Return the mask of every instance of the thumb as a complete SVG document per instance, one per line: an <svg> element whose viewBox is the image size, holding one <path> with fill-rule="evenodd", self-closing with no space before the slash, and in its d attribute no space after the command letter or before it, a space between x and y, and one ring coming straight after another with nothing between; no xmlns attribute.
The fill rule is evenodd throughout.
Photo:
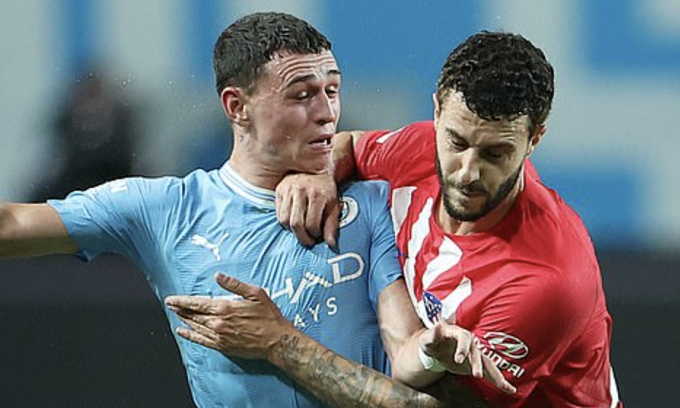
<svg viewBox="0 0 680 408"><path fill-rule="evenodd" d="M457 320L456 318L456 314L455 312L450 315L450 316L445 319L446 323L450 325L455 325Z"/></svg>

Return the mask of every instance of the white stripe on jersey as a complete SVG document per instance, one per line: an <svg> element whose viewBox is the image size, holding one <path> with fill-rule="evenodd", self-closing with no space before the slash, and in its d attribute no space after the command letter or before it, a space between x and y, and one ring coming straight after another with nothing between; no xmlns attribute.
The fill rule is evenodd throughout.
<svg viewBox="0 0 680 408"><path fill-rule="evenodd" d="M415 269L415 262L425 239L429 234L429 220L431 216L434 200L429 197L419 215L417 221L413 224L411 232L411 238L408 243L407 247L408 253L408 257L404 265L404 275L411 298L414 305L423 306L422 302L418 303L414 291ZM424 323L428 320L425 312L424 307L417 307L417 311Z"/></svg>
<svg viewBox="0 0 680 408"><path fill-rule="evenodd" d="M619 396L616 382L614 374L613 367L610 367L610 391L611 399L612 401L610 406L611 408L615 408L618 406L619 402Z"/></svg>
<svg viewBox="0 0 680 408"><path fill-rule="evenodd" d="M453 322L449 320L451 316L454 316L461 303L472 294L472 283L470 279L464 276L457 288L449 294L446 298L442 300L442 318L447 321Z"/></svg>
<svg viewBox="0 0 680 408"><path fill-rule="evenodd" d="M404 127L401 128L383 135L376 139L376 143L381 144L385 143L388 139L397 134L401 132L404 128Z"/></svg>
<svg viewBox="0 0 680 408"><path fill-rule="evenodd" d="M438 256L429 263L422 278L424 290L428 288L436 278L459 262L462 256L462 250L451 240L448 237L444 236L443 241L440 247Z"/></svg>
<svg viewBox="0 0 680 408"><path fill-rule="evenodd" d="M392 203L391 212L395 236L396 237L398 236L411 204L412 194L417 188L409 186L410 187L403 187L393 190L392 195Z"/></svg>

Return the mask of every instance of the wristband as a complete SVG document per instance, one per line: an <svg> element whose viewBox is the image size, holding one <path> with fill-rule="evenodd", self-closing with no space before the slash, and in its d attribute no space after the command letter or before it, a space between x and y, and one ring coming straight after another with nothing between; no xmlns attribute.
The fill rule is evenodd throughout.
<svg viewBox="0 0 680 408"><path fill-rule="evenodd" d="M436 373L446 371L446 369L439 360L426 354L420 345L418 348L418 355L422 365L427 371L436 372Z"/></svg>

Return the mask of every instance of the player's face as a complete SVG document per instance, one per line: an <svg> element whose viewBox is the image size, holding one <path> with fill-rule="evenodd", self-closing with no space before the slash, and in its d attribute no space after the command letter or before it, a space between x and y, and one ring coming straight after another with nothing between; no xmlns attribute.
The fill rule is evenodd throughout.
<svg viewBox="0 0 680 408"><path fill-rule="evenodd" d="M284 174L290 171L317 173L325 171L331 166L332 137L335 133L340 111L340 72L332 52L326 51L319 54L306 54L280 53L264 66L264 72L246 106L251 125L249 131L249 149L252 153L252 157L270 170Z"/></svg>
<svg viewBox="0 0 680 408"><path fill-rule="evenodd" d="M469 109L459 93L450 92L443 102L443 106L438 106L435 113L435 125L437 137L437 168L442 191L442 201L448 215L459 221L476 221L498 207L517 184L522 171L524 161L531 149L528 134L528 116L522 116L512 121L505 119L489 121L480 118Z"/></svg>

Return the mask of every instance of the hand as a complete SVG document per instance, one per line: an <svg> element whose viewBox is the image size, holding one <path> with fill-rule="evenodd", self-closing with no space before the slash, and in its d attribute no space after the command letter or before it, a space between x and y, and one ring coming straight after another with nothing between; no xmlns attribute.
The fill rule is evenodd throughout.
<svg viewBox="0 0 680 408"><path fill-rule="evenodd" d="M219 351L227 355L255 359L268 359L280 338L295 328L282 316L280 311L262 288L244 283L234 278L218 273L215 278L218 284L228 291L243 297L243 299L231 300L198 296L170 296L165 299L166 305L177 314L188 327L177 328L178 335L188 340Z"/></svg>
<svg viewBox="0 0 680 408"><path fill-rule="evenodd" d="M336 183L331 175L325 174L312 175L299 173L286 176L278 185L276 189L276 201L277 219L284 227L292 230L303 245L309 246L314 245L323 233L323 239L331 248L336 248L336 239L339 226L340 203L339 203Z"/></svg>
<svg viewBox="0 0 680 408"><path fill-rule="evenodd" d="M513 394L517 391L504 377L496 365L487 357L483 355L477 346L474 335L461 327L444 322L440 322L420 335L419 343L422 350L426 355L436 359L450 372L455 374L470 375L476 378L484 378L506 393Z"/></svg>

